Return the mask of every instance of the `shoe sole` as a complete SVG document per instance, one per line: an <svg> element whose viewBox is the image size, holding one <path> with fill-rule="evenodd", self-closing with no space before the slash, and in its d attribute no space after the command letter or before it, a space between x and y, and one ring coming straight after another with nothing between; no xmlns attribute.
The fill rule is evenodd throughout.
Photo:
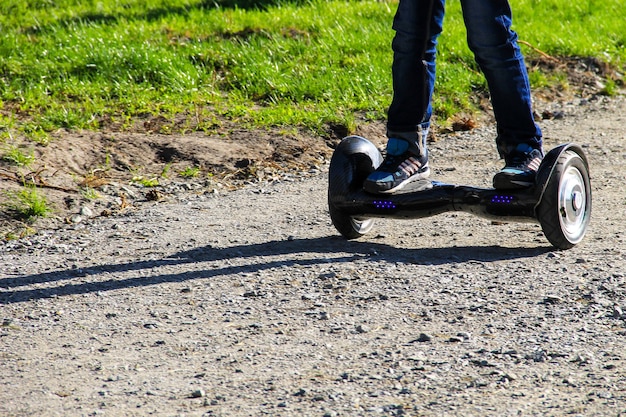
<svg viewBox="0 0 626 417"><path fill-rule="evenodd" d="M394 187L386 190L378 188L373 188L377 186L374 184L370 184L373 186L370 188L368 187L369 183L365 183L363 188L367 192L375 194L392 194L403 189L407 185L413 182L425 179L430 176L430 168L425 169L427 170L412 176L408 178Z"/></svg>
<svg viewBox="0 0 626 417"><path fill-rule="evenodd" d="M494 178L493 183L493 188L500 190L507 190L528 188L534 185L534 181L530 181L518 180L507 178Z"/></svg>

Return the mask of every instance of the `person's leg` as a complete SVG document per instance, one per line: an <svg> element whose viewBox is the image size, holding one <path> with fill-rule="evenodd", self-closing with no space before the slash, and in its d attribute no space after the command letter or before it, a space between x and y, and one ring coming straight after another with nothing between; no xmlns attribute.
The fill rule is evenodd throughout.
<svg viewBox="0 0 626 417"><path fill-rule="evenodd" d="M437 38L442 30L445 0L400 0L394 20L393 27L396 33L392 42L393 58L392 70L394 95L388 113L387 133L388 139L385 159L380 167L368 177L364 183L364 189L369 192L378 193L390 193L400 189L410 182L428 177L430 170L428 166L428 154L426 146L426 138L432 112L431 101L435 78L435 63Z"/></svg>
<svg viewBox="0 0 626 417"><path fill-rule="evenodd" d="M537 170L543 157L541 130L534 120L529 81L524 59L517 42L517 34L511 29L512 15L508 0L461 0L467 33L468 44L487 81L497 125L497 134L496 143L500 156L505 159L505 168L494 176L493 183L495 188L514 188L531 186L534 182Z"/></svg>
<svg viewBox="0 0 626 417"><path fill-rule="evenodd" d="M520 144L527 144L536 149L541 149L542 145L540 129L534 121L532 107L530 87L524 59L517 42L517 34L511 29L512 17L511 9L507 0L461 0L467 32L468 44L487 80L498 131L497 143L500 156L505 157L512 152Z"/></svg>
<svg viewBox="0 0 626 417"><path fill-rule="evenodd" d="M387 136L391 138L400 138L416 142L420 128L424 133L428 130L432 113L431 100L435 82L436 64L436 53L437 39L442 31L442 25L444 16L445 0L400 0L393 24L395 35L392 43L393 57L392 69L393 83L393 99L388 111ZM422 143L415 143L421 147Z"/></svg>

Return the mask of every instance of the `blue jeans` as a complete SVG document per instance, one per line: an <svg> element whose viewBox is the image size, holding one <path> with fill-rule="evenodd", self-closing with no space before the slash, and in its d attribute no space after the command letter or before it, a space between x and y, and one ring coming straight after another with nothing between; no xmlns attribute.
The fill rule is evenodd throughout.
<svg viewBox="0 0 626 417"><path fill-rule="evenodd" d="M511 30L512 17L508 0L461 0L468 45L487 81L497 125L497 145L500 156L505 157L521 142L542 149L541 130L534 121L528 77L523 56L517 43L517 34ZM388 112L387 136L418 140L416 132L428 130L432 113L431 100L435 81L437 40L441 32L445 9L445 0L400 0L393 24L395 35L392 44L394 54L392 68L394 96Z"/></svg>

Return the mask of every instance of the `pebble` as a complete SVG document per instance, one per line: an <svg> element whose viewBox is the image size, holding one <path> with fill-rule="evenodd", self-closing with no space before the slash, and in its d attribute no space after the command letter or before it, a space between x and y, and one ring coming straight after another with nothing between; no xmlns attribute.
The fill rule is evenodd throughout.
<svg viewBox="0 0 626 417"><path fill-rule="evenodd" d="M544 304L558 304L563 302L562 298L559 297L555 295L548 295L546 296L545 296L542 302Z"/></svg>
<svg viewBox="0 0 626 417"><path fill-rule="evenodd" d="M369 326L362 324L360 324L356 326L356 331L359 333L367 333L371 331L371 329Z"/></svg>
<svg viewBox="0 0 626 417"><path fill-rule="evenodd" d="M206 393L203 389L199 389L191 392L191 398L200 398L205 397Z"/></svg>
<svg viewBox="0 0 626 417"><path fill-rule="evenodd" d="M429 335L424 333L420 333L417 339L414 340L414 342L418 342L422 343L424 342L428 342L432 340L432 337Z"/></svg>
<svg viewBox="0 0 626 417"><path fill-rule="evenodd" d="M306 390L301 388L302 389L297 390L293 395L295 396L302 397L306 395L307 393L307 391Z"/></svg>

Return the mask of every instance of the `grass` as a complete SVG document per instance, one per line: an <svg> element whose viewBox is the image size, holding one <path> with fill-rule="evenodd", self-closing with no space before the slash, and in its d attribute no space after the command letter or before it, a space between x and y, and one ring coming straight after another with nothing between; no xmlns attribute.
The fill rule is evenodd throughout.
<svg viewBox="0 0 626 417"><path fill-rule="evenodd" d="M148 178L145 177L140 175L136 175L132 177L132 182L136 184L140 185L144 187L155 187L159 185L159 183L158 179L154 177Z"/></svg>
<svg viewBox="0 0 626 417"><path fill-rule="evenodd" d="M0 112L19 115L18 131L38 142L47 143L46 133L60 128L97 130L111 124L130 129L135 119L157 114L172 119L174 115L187 115L190 121L186 129L213 130L227 119L248 127L299 126L322 132L328 123L354 127L356 114L372 119L383 119L390 99L391 24L396 4L392 1L325 1L289 2L178 0L107 0L85 3L74 0L3 0L0 9ZM592 57L622 70L626 61L626 19L621 19L621 0L571 2L567 0L513 0L516 29L529 47L523 47L529 57L539 50L554 56ZM439 74L435 104L436 114L442 119L477 106L474 98L487 90L467 47L458 0L449 1L444 33L440 41ZM539 87L560 81L547 74L532 75L533 84Z"/></svg>
<svg viewBox="0 0 626 417"><path fill-rule="evenodd" d="M14 212L17 217L30 221L38 217L47 217L52 211L52 209L47 201L46 197L39 192L35 186L28 185L18 191L9 193L9 201L6 205L10 211Z"/></svg>
<svg viewBox="0 0 626 417"><path fill-rule="evenodd" d="M7 150L2 154L2 159L8 162L13 165L21 167L26 167L30 165L35 159L33 150L27 152L19 147L17 146L9 146Z"/></svg>
<svg viewBox="0 0 626 417"><path fill-rule="evenodd" d="M179 172L179 175L184 178L194 178L198 176L200 172L200 168L198 167L186 167L185 169Z"/></svg>

